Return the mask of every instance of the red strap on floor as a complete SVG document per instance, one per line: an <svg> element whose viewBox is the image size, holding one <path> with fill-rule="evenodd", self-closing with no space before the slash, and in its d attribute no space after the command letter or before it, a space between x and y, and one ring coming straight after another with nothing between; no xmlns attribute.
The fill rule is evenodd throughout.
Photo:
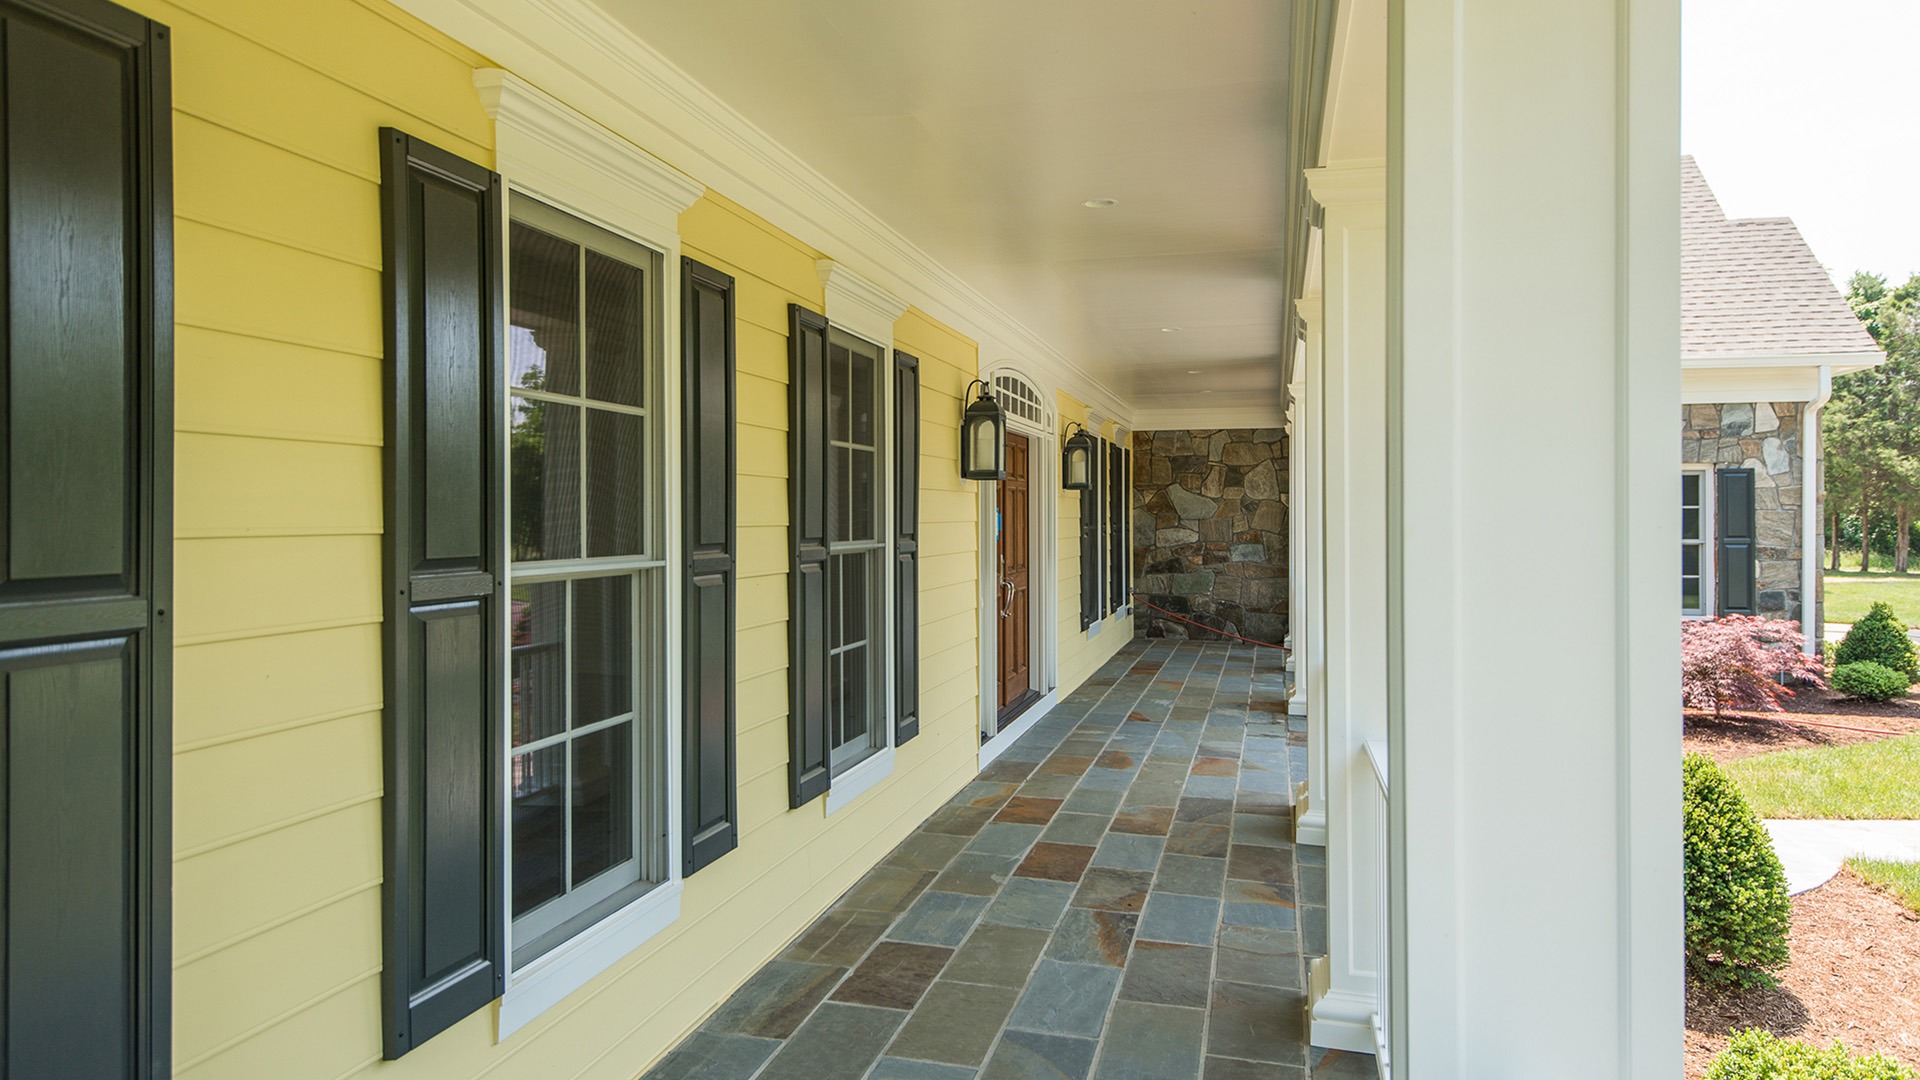
<svg viewBox="0 0 1920 1080"><path fill-rule="evenodd" d="M1170 611L1143 599L1137 591L1130 594L1134 601L1179 622L1205 630L1210 633L1262 647L1277 649L1281 651L1291 652L1286 646L1255 640L1217 629Z"/></svg>

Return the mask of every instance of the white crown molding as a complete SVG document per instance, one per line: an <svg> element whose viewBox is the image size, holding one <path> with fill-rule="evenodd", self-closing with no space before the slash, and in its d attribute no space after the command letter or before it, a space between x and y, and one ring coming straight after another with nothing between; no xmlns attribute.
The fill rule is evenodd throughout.
<svg viewBox="0 0 1920 1080"><path fill-rule="evenodd" d="M1144 409L1136 416L1132 431L1240 429L1284 428L1284 412L1277 406L1250 406L1243 405L1220 408Z"/></svg>
<svg viewBox="0 0 1920 1080"><path fill-rule="evenodd" d="M910 307L907 303L868 279L829 259L817 260L817 269L825 291L825 313L829 322L890 350L893 346L895 325Z"/></svg>
<svg viewBox="0 0 1920 1080"><path fill-rule="evenodd" d="M1063 391L1125 417L1133 410L1117 393L867 209L699 83L625 25L588 0L394 0L399 7L557 97L635 145L640 146L820 252L828 254L980 343L992 339L1006 343L1020 362L1046 371Z"/></svg>
<svg viewBox="0 0 1920 1080"><path fill-rule="evenodd" d="M1386 197L1386 164L1383 159L1347 162L1303 171L1311 196L1323 207L1355 205L1384 204Z"/></svg>
<svg viewBox="0 0 1920 1080"><path fill-rule="evenodd" d="M495 124L496 168L514 187L562 203L567 209L600 219L601 223L664 247L677 239L679 215L702 197L705 186L521 78L498 68L477 69L472 77L483 107Z"/></svg>

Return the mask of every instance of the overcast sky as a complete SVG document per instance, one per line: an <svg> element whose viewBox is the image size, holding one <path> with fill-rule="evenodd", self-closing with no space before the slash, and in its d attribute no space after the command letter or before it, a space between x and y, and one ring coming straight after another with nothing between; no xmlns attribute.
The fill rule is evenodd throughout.
<svg viewBox="0 0 1920 1080"><path fill-rule="evenodd" d="M1920 269L1920 70L1920 0L1684 0L1683 150L1695 158L1731 217L1782 216L1793 218L1819 258L1841 283L1856 269L1869 269L1899 281Z"/></svg>

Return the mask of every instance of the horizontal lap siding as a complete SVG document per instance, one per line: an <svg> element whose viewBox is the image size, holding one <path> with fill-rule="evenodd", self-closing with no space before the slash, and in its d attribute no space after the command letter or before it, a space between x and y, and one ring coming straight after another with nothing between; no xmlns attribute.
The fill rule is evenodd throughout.
<svg viewBox="0 0 1920 1080"><path fill-rule="evenodd" d="M264 4L253 0L119 0L170 26L174 60L177 310L175 772L175 1074L197 1080L322 1080L370 1070L394 1075L473 1076L426 1060L379 1068L381 465L383 390L378 127L393 124L481 162L491 162L491 127L471 86L480 58L384 6L340 0ZM491 1047L491 1021L483 1014L447 1037Z"/></svg>

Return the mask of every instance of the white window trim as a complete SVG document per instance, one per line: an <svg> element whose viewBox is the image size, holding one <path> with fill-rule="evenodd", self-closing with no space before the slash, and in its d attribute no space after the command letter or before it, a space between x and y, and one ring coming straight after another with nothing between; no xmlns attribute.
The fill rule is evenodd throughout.
<svg viewBox="0 0 1920 1080"><path fill-rule="evenodd" d="M677 218L705 193L701 185L524 80L500 69L481 69L473 77L482 105L495 123L496 167L508 190L502 213L517 191L660 253L660 408L656 412L661 444L661 490L664 513L664 620L676 627L684 609L682 576L671 569L683 565L680 367L674 360L680 343L680 241ZM496 1042L504 1040L678 920L682 890L682 809L679 725L671 721L681 712L683 644L670 632L665 641L664 741L667 833L666 877L646 894L523 967L509 970L505 994L496 1004ZM502 798L501 843L511 843L511 806ZM503 917L511 919L511 880L501 882ZM511 394L498 407L511 408ZM502 680L512 678L503 664Z"/></svg>
<svg viewBox="0 0 1920 1080"><path fill-rule="evenodd" d="M825 291L828 326L877 348L881 376L876 413L877 501L882 511L880 527L885 537L881 588L883 595L880 644L883 676L876 719L882 726L885 741L868 756L830 779L822 814L833 815L894 773L896 738L895 662L897 627L894 544L897 535L894 479L896 440L893 398L895 391L893 327L908 306L869 281L824 258L817 263Z"/></svg>
<svg viewBox="0 0 1920 1080"><path fill-rule="evenodd" d="M891 707L885 717L887 725L887 744L839 775L833 776L824 801L824 813L829 816L849 805L893 774L896 749L893 742Z"/></svg>
<svg viewBox="0 0 1920 1080"><path fill-rule="evenodd" d="M676 867L674 876L562 945L512 973L507 990L498 1005L496 1041L500 1043L628 955L678 919L684 885Z"/></svg>
<svg viewBox="0 0 1920 1080"><path fill-rule="evenodd" d="M1688 463L1682 465L1682 473L1698 473L1702 475L1701 497L1702 501L1701 573L1702 609L1696 612L1681 611L1682 618L1688 620L1710 620L1717 617L1717 493L1715 481L1716 465Z"/></svg>

